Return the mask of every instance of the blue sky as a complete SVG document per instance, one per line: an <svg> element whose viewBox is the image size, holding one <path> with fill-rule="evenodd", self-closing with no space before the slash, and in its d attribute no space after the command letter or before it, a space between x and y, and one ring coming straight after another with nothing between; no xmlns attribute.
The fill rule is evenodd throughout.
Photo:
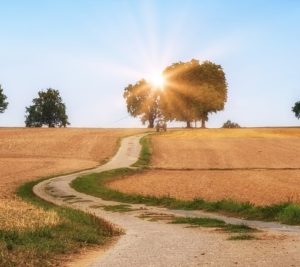
<svg viewBox="0 0 300 267"><path fill-rule="evenodd" d="M291 111L292 105L300 99L300 0L273 1L191 0L130 1L120 0L94 1L88 0L10 1L0 0L0 82L10 102L9 108L4 114L0 114L0 126L23 126L25 109L40 90L50 87L60 90L72 125L76 127L124 127L141 126L139 120L128 117L125 104L122 96L124 88L129 84L158 71L170 64L179 61L187 61L193 58L212 61L223 66L228 82L228 100L224 111L210 116L208 127L218 127L229 118L243 126L288 126L300 124Z"/></svg>

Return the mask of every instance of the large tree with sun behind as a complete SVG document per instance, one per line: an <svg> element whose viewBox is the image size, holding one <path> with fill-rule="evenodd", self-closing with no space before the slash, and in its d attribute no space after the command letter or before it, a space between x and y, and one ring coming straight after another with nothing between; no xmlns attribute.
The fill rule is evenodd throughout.
<svg viewBox="0 0 300 267"><path fill-rule="evenodd" d="M126 100L128 113L135 117L139 116L144 124L148 120L150 129L154 126L154 122L156 118L162 115L169 121L183 121L187 123L187 128L191 127L191 122L201 121L203 129L208 118L208 114L223 110L227 97L227 84L224 71L221 66L209 61L200 62L192 58L192 61L175 63L165 68L161 76L149 81L144 79L139 81L133 85L129 85L125 88L124 97Z"/></svg>
<svg viewBox="0 0 300 267"><path fill-rule="evenodd" d="M164 70L163 74L166 80L160 101L160 105L163 115L169 120L184 121L187 123L187 127L190 127L192 121L202 121L202 127L205 128L205 123L208 119L209 112L210 113L216 112L224 109L224 106L227 99L227 84L224 71L220 65L207 61L201 63L197 60L194 59L188 62L183 62L175 63L169 66Z"/></svg>
<svg viewBox="0 0 300 267"><path fill-rule="evenodd" d="M155 119L160 115L159 104L159 95L158 91L153 89L153 85L149 82L143 79L134 84L130 84L126 87L123 95L126 100L127 107L128 113L134 117L140 117L143 124L148 123L148 128L153 128Z"/></svg>

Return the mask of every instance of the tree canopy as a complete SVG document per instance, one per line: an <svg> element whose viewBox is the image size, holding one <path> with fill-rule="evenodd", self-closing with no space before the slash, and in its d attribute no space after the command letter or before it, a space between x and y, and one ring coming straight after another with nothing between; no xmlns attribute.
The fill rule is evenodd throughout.
<svg viewBox="0 0 300 267"><path fill-rule="evenodd" d="M33 99L33 104L26 108L26 116L25 114L26 119L25 121L26 127L41 127L46 124L49 127L53 127L57 126L61 127L65 127L69 125L68 118L66 111L66 107L61 98L58 90L50 88L45 91L38 91L38 97Z"/></svg>
<svg viewBox="0 0 300 267"><path fill-rule="evenodd" d="M8 103L6 100L7 98L5 94L4 95L3 90L1 84L0 85L0 113L5 113L3 112L7 109Z"/></svg>
<svg viewBox="0 0 300 267"><path fill-rule="evenodd" d="M126 87L124 91L124 95L123 95L126 100L128 113L134 117L140 116L143 124L147 122L149 123L148 127L153 129L155 120L160 113L159 108L159 95L157 91L152 90L152 86L147 81L143 79L134 84L135 85L130 84Z"/></svg>
<svg viewBox="0 0 300 267"><path fill-rule="evenodd" d="M201 120L202 122L202 127L205 127L205 123L208 119L208 114L210 113L219 111L224 109L224 106L227 99L227 85L224 72L221 66L208 61L201 63L197 60L194 59L188 62L181 62L173 64L165 69L164 74L166 78L166 84L161 101L161 107L164 114L169 120L186 121L189 128L191 122Z"/></svg>
<svg viewBox="0 0 300 267"><path fill-rule="evenodd" d="M297 101L292 109L293 113L294 112L297 119L300 119L300 101L298 101L298 103Z"/></svg>
<svg viewBox="0 0 300 267"><path fill-rule="evenodd" d="M187 127L191 127L191 122L201 120L204 127L210 113L216 112L224 109L224 106L227 99L227 84L224 71L221 66L208 61L200 62L194 59L188 62L181 62L175 63L165 68L163 74L165 81L163 90L158 90L146 81L142 80L133 85L129 85L125 88L124 97L126 100L128 112L134 117L141 116L142 122L149 121L149 127L153 127L153 122L158 116L163 115L167 121L186 121Z"/></svg>

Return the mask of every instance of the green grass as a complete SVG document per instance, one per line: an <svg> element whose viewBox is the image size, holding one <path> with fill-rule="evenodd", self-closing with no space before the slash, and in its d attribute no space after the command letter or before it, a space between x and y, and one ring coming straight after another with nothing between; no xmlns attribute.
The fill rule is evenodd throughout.
<svg viewBox="0 0 300 267"><path fill-rule="evenodd" d="M130 205L126 204L120 204L118 205L91 205L90 208L97 209L102 209L106 211L117 212L127 212L134 211L137 209L132 209Z"/></svg>
<svg viewBox="0 0 300 267"><path fill-rule="evenodd" d="M116 230L108 223L92 215L74 209L58 207L44 201L35 196L32 191L32 187L40 181L36 181L27 183L20 187L17 192L19 196L25 200L46 210L53 210L59 215L61 222L55 226L47 226L33 230L14 231L0 230L0 266L57 266L65 254L77 253L82 248L90 246L103 244L112 237L121 233Z"/></svg>
<svg viewBox="0 0 300 267"><path fill-rule="evenodd" d="M126 203L142 204L166 207L172 209L197 210L203 210L211 212L219 212L228 215L252 220L277 221L287 224L300 225L300 206L289 203L276 204L269 206L256 206L250 203L240 203L233 200L208 201L201 199L196 199L188 201L175 199L170 197L164 197L144 196L136 194L127 194L113 190L104 185L105 183L117 179L121 179L125 176L131 175L138 172L142 172L144 170L134 170L126 168L122 168L95 174L91 174L87 176L77 178L73 181L71 186L78 191L108 200L113 200Z"/></svg>
<svg viewBox="0 0 300 267"><path fill-rule="evenodd" d="M238 241L239 240L253 240L258 239L253 235L245 234L242 234L238 235L234 235L229 237L228 240Z"/></svg>
<svg viewBox="0 0 300 267"><path fill-rule="evenodd" d="M300 207L296 205L292 204L287 206L286 206L279 215L279 219L282 223L291 224L295 224L295 225L299 224L300 220Z"/></svg>
<svg viewBox="0 0 300 267"><path fill-rule="evenodd" d="M103 209L107 211L118 212L127 212L134 211L137 209L132 209L130 205L125 204L122 204L118 205L109 205L103 206Z"/></svg>
<svg viewBox="0 0 300 267"><path fill-rule="evenodd" d="M151 147L151 139L148 135L141 138L140 143L142 147L138 161L131 166L135 167L146 168L150 164L151 154L152 154Z"/></svg>
<svg viewBox="0 0 300 267"><path fill-rule="evenodd" d="M246 233L258 231L255 229L250 227L243 224L228 224L226 223L222 220L210 218L202 217L177 217L170 223L177 224L189 224L189 225L205 227L212 228L219 228L226 232L235 233Z"/></svg>

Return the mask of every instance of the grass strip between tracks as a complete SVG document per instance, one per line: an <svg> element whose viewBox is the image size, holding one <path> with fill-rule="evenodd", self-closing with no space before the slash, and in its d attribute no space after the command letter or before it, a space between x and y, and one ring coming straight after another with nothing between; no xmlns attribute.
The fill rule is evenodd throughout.
<svg viewBox="0 0 300 267"><path fill-rule="evenodd" d="M151 139L149 135L145 135L147 136L142 137L140 141L141 147L142 145L141 150L138 161L132 165L133 167L146 168L149 166L151 158L152 151L151 148Z"/></svg>

